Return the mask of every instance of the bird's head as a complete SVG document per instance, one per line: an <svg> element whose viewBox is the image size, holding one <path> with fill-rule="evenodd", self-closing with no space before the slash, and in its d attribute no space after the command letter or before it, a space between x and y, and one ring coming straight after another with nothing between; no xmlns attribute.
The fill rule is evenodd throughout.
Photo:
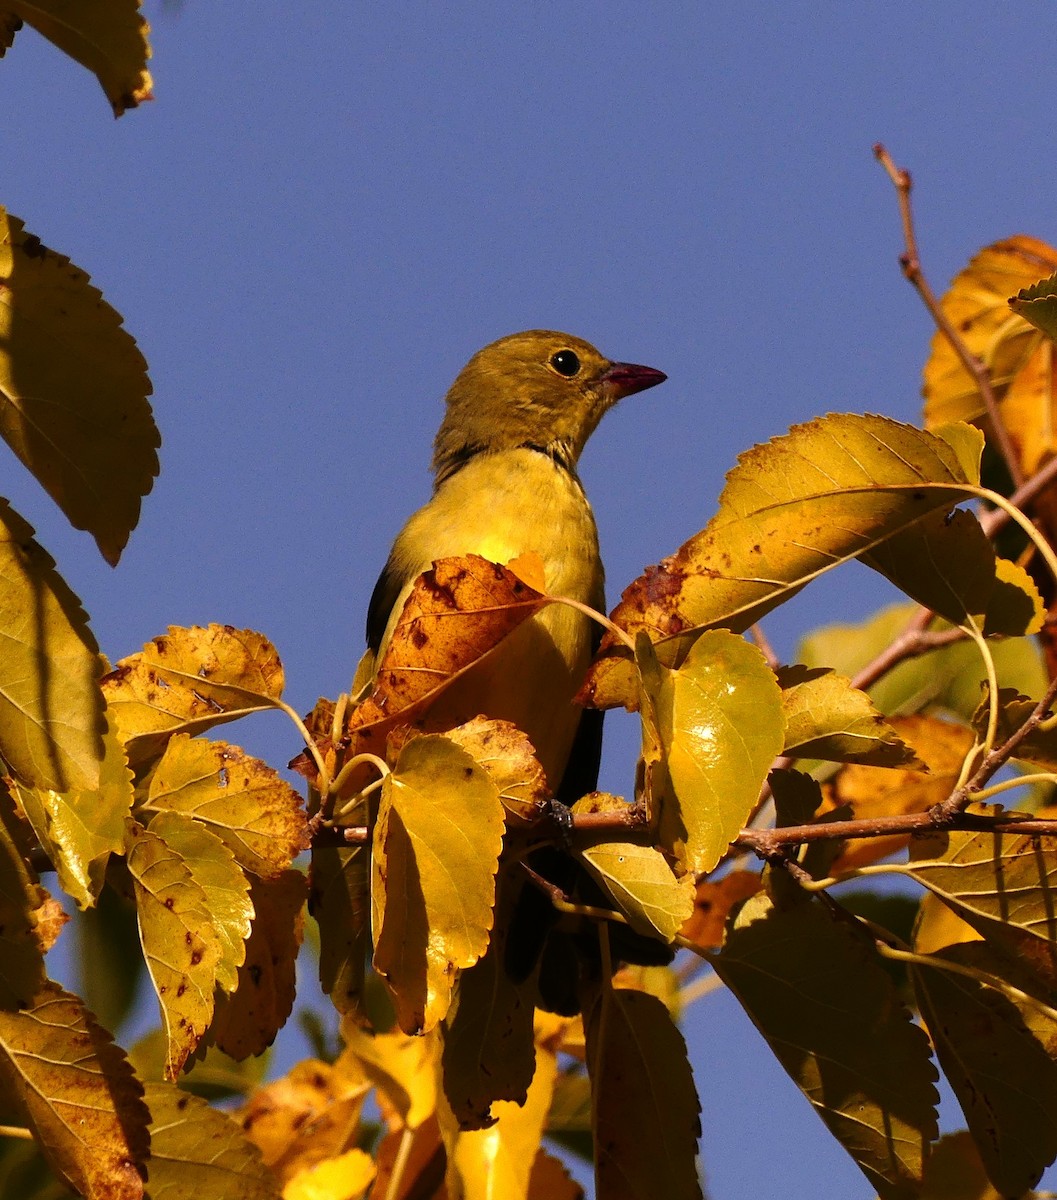
<svg viewBox="0 0 1057 1200"><path fill-rule="evenodd" d="M530 446L545 450L570 467L576 463L586 441L605 412L621 398L663 382L667 376L651 367L608 360L593 346L581 339L555 331L534 330L511 335L489 344L472 357L456 379L447 396L446 413L434 445L434 468L440 479L476 453Z"/></svg>

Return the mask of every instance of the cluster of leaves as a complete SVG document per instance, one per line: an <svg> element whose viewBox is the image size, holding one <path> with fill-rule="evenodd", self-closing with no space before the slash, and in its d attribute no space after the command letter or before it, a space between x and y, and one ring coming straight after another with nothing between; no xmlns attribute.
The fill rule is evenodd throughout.
<svg viewBox="0 0 1057 1200"><path fill-rule="evenodd" d="M0 1076L4 1081L0 1192L25 1196L266 1198L573 1197L583 1194L542 1140L594 1158L598 1197L698 1197L696 1094L677 1020L685 1005L722 983L737 997L782 1064L882 1198L1024 1197L1057 1153L1057 933L1052 898L1057 820L1047 802L1057 775L1057 654L1051 632L1057 589L1053 344L1057 295L1057 250L1022 237L983 250L937 307L938 333L925 372L925 430L871 415L822 417L741 456L705 529L624 591L581 693L582 704L637 711L643 747L631 801L593 792L557 828L542 771L523 732L485 717L447 729L432 701L549 604L538 561L440 560L413 590L382 662L364 667L359 691L300 719L282 699L283 667L264 636L223 626L171 630L108 671L77 600L20 516L0 507L4 644L0 674ZM0 433L71 520L116 564L158 468L145 365L118 317L78 269L0 212ZM135 2L8 1L0 10L3 50L24 19L97 73L117 113L149 95L145 30ZM794 665L775 662L757 622L821 574L857 558L911 598L863 624L810 634ZM540 1011L537 978L508 971L516 890L538 888L603 967L580 975L579 1016ZM341 1040L267 1085L247 1062L271 1044L294 1005L295 968L306 930L324 987L342 1015ZM309 804L269 766L206 732L265 708L287 713L305 740ZM39 880L53 871L82 938L82 996L49 979L45 958L68 918ZM142 975L156 992L161 1027L126 1052L112 1040ZM564 889L525 870L526 858L544 844L573 861L592 889ZM687 962L615 970L626 928ZM961 1103L968 1130L937 1140L936 1063ZM1024 812L990 803L1016 786ZM883 893L875 882L895 878L916 890ZM234 1112L208 1102L239 1096Z"/></svg>

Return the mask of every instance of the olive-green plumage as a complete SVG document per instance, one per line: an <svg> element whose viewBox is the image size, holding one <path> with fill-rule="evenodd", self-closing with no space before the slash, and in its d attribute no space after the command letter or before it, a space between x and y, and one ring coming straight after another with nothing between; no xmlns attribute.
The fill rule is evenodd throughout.
<svg viewBox="0 0 1057 1200"><path fill-rule="evenodd" d="M451 386L434 450L435 491L431 500L410 518L398 535L372 600L368 620L368 641L377 654L383 651L413 581L439 558L474 553L501 564L533 552L543 560L547 592L576 599L600 611L604 606L604 578L594 517L575 468L585 442L606 411L623 396L663 381L664 375L649 368L609 361L584 340L553 331L534 330L499 339L474 355ZM449 688L437 702L454 723L480 714L512 721L529 735L553 789L560 789L583 713L573 702L591 655L598 626L569 606L551 605L508 637L499 649ZM578 747L595 765L579 764L578 777L589 791L597 768L597 747Z"/></svg>

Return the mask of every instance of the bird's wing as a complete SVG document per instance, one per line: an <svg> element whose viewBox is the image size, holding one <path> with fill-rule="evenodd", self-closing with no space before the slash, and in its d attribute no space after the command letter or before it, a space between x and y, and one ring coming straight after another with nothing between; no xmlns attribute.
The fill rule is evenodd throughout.
<svg viewBox="0 0 1057 1200"><path fill-rule="evenodd" d="M409 581L406 572L401 572L391 555L377 581L372 593L368 608L366 627L366 633L368 646L376 655L379 649L394 606L402 590Z"/></svg>

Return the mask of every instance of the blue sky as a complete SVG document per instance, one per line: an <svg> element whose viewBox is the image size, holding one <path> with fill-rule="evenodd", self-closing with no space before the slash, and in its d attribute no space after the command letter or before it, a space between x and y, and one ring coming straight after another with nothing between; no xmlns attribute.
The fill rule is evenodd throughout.
<svg viewBox="0 0 1057 1200"><path fill-rule="evenodd" d="M26 29L1 65L3 204L47 244L73 258L120 311L150 363L162 443L162 473L119 568L112 572L9 455L5 489L87 605L104 651L117 659L170 625L222 621L268 633L286 663L289 701L302 710L346 687L361 649L367 600L395 529L429 493L429 453L445 390L469 354L494 337L538 325L592 339L606 354L663 368L670 380L610 413L587 449L582 471L600 523L611 594L704 525L737 452L825 411L871 411L915 421L930 322L896 266L902 242L893 190L870 152L879 139L912 171L924 268L939 290L979 246L1020 231L1057 242L1052 104L1057 11L1045 2L933 4L538 2L506 14L485 3L295 6L262 0L252 6L186 0L182 6L151 4L156 101L114 122L97 81ZM870 1189L777 1068L728 995L701 1000L687 1023L704 1108L702 1145L711 1200L758 1195L869 1197ZM767 625L786 656L799 633L822 621L865 614L881 601L874 576L856 568L800 598ZM627 793L636 735L631 720L612 720L603 784ZM280 718L262 718L236 735L252 750L282 764L299 748Z"/></svg>

